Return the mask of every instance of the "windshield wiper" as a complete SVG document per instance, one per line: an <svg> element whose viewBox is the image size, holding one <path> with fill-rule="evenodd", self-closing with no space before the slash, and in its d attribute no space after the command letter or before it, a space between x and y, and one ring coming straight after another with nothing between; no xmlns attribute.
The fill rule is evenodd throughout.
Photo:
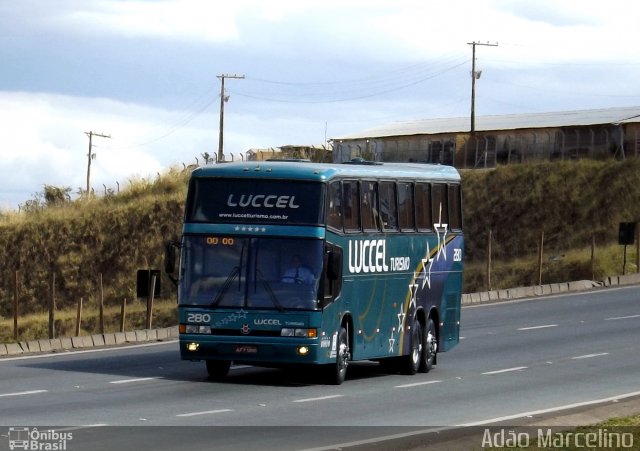
<svg viewBox="0 0 640 451"><path fill-rule="evenodd" d="M284 311L284 308L279 302L269 283L262 273L258 268L256 273L260 278L263 285L276 309L281 312Z"/></svg>
<svg viewBox="0 0 640 451"><path fill-rule="evenodd" d="M236 277L240 274L240 266L234 266L231 271L227 277L223 285L210 305L212 307L217 307L222 300L224 296Z"/></svg>

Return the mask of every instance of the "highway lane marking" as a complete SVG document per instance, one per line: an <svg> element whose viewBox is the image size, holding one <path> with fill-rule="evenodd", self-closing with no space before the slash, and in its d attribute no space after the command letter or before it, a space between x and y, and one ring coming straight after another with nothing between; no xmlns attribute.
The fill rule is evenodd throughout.
<svg viewBox="0 0 640 451"><path fill-rule="evenodd" d="M30 390L32 391L27 391L10 393L0 394L0 397L18 396L34 394L43 393L48 392L48 390Z"/></svg>
<svg viewBox="0 0 640 451"><path fill-rule="evenodd" d="M595 357L604 356L609 354L608 352L604 352L602 353L598 353L583 355L579 356L571 357L571 359L576 360L591 358Z"/></svg>
<svg viewBox="0 0 640 451"><path fill-rule="evenodd" d="M330 395L326 396L313 398L310 398L295 400L292 402L300 403L317 401L331 399L345 396L343 395Z"/></svg>
<svg viewBox="0 0 640 451"><path fill-rule="evenodd" d="M481 373L483 375L491 375L505 373L510 372L514 372L522 370L529 368L525 366L519 366L521 367L516 367L498 370Z"/></svg>
<svg viewBox="0 0 640 451"><path fill-rule="evenodd" d="M533 326L527 327L523 327L516 329L519 331L524 331L542 329L547 328L558 327L558 324L549 324L547 325Z"/></svg>
<svg viewBox="0 0 640 451"><path fill-rule="evenodd" d="M388 435L379 436L350 442L336 443L326 446L302 449L301 451L325 451L338 450L353 447L372 444L380 444L380 442L395 440L426 434L446 431L454 429L453 425L452 426L439 427L423 428L413 431Z"/></svg>
<svg viewBox="0 0 640 451"><path fill-rule="evenodd" d="M162 379L162 377L143 377L141 378L135 378L125 379L112 381L108 382L111 384L122 384L139 382L153 380Z"/></svg>
<svg viewBox="0 0 640 451"><path fill-rule="evenodd" d="M442 382L441 380L436 380L432 381L428 381L399 385L398 385L393 388L406 388L424 385L432 384Z"/></svg>
<svg viewBox="0 0 640 451"><path fill-rule="evenodd" d="M613 321L618 320L629 319L640 318L640 314L636 315L633 315L617 317L605 318L605 321Z"/></svg>
<svg viewBox="0 0 640 451"><path fill-rule="evenodd" d="M197 412L194 412L181 414L177 414L176 417L189 417L203 415L215 414L220 413L231 412L234 410L232 409L219 409L215 410Z"/></svg>
<svg viewBox="0 0 640 451"><path fill-rule="evenodd" d="M523 412L506 416L457 425L457 427L464 427L479 426L494 423L503 423L511 420L557 412L565 410L588 406L613 402L617 402L629 398L640 396L640 391L637 391L604 398L581 402L570 404L562 405L550 408L527 412Z"/></svg>

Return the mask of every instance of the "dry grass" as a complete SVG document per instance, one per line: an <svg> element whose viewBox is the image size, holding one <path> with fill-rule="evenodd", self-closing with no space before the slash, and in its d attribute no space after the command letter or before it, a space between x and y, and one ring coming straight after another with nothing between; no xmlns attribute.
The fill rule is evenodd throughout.
<svg viewBox="0 0 640 451"><path fill-rule="evenodd" d="M47 311L43 313L33 313L19 317L18 326L18 341L23 341L49 338L48 333L49 316ZM177 324L176 302L172 300L155 300L154 305L152 323L153 328L169 327ZM145 329L146 321L146 302L140 301L134 301L126 305L125 316L125 331ZM70 337L75 335L77 316L77 310L66 309L55 312L55 325L56 337ZM87 308L83 305L81 321L80 335L90 335L99 333L99 309L94 306ZM105 333L120 332L121 306L106 306L103 310ZM0 319L0 342L6 343L14 342L13 333L14 327L13 318L6 318Z"/></svg>

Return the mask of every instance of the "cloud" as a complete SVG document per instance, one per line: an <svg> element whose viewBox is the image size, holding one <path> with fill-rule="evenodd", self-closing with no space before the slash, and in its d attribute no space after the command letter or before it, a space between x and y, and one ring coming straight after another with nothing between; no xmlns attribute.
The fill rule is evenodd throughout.
<svg viewBox="0 0 640 451"><path fill-rule="evenodd" d="M238 38L235 16L236 10L224 2L213 2L201 0L125 1L112 1L104 0L95 2L82 2L56 19L55 25L80 30L91 34L105 32L127 37L162 37L176 39L193 39L220 42Z"/></svg>
<svg viewBox="0 0 640 451"><path fill-rule="evenodd" d="M197 122L185 123L185 112L156 109L107 99L95 99L36 93L0 92L0 120L4 126L0 130L0 172L4 175L0 180L0 207L15 207L42 190L43 184L72 187L73 192L86 186L88 143L87 131L111 135L111 139L94 136L92 150L96 157L91 166L91 186L100 191L103 184L115 188L118 181L122 188L131 177L150 177L172 165L194 162L193 157L202 151L196 146L203 141L213 141L214 135L211 128Z"/></svg>

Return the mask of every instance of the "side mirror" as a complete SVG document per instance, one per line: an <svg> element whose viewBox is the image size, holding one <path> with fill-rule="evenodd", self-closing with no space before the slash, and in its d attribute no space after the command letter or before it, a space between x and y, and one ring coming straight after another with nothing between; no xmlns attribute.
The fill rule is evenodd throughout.
<svg viewBox="0 0 640 451"><path fill-rule="evenodd" d="M178 247L177 243L173 242L168 242L165 248L165 272L171 275L175 273L176 267L176 263L177 257Z"/></svg>
<svg viewBox="0 0 640 451"><path fill-rule="evenodd" d="M327 276L329 280L339 280L342 270L342 253L338 251L333 250L328 253L327 270Z"/></svg>

